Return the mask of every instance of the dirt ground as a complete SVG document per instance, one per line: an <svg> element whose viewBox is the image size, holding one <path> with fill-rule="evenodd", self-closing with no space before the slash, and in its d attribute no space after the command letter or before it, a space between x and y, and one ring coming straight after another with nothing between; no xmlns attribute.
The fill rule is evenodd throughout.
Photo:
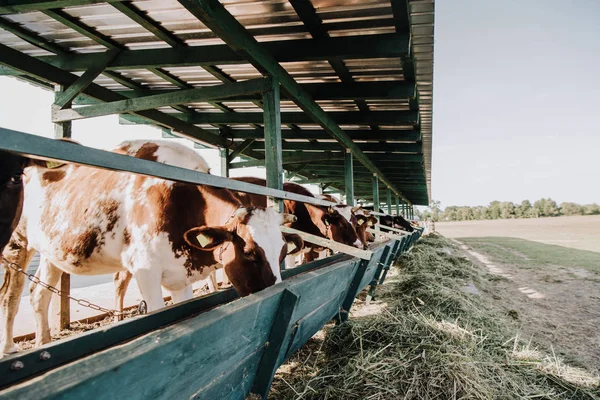
<svg viewBox="0 0 600 400"><path fill-rule="evenodd" d="M544 253L524 240L498 240L503 238L472 238L458 238L458 240L471 259L495 277L495 291L481 295L492 295L498 308L514 319L518 326L520 337L540 346L549 353L553 353L574 365L583 367L596 374L600 373L600 291L600 273L591 268L585 268L589 264L574 265L559 257L550 257L561 261L556 263L544 262L539 255ZM558 246L536 245L547 246L547 252L556 252ZM477 292L476 288L466 288Z"/></svg>
<svg viewBox="0 0 600 400"><path fill-rule="evenodd" d="M538 242L591 251L600 252L600 215L580 216L530 219L493 220L475 221L438 222L434 225L437 231L448 238L471 237L487 237L491 236L520 238Z"/></svg>

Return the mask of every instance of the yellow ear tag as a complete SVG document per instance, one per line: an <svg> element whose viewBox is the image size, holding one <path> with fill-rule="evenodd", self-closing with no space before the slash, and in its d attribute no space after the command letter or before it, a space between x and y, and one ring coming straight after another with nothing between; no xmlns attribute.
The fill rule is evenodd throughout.
<svg viewBox="0 0 600 400"><path fill-rule="evenodd" d="M47 161L46 163L46 167L52 169L57 168L61 166L67 164L63 162L51 161Z"/></svg>
<svg viewBox="0 0 600 400"><path fill-rule="evenodd" d="M197 239L201 246L202 247L204 247L211 242L210 238L203 234L199 234L198 236L197 234Z"/></svg>
<svg viewBox="0 0 600 400"><path fill-rule="evenodd" d="M373 226L373 224L370 220L368 223L368 226Z"/></svg>
<svg viewBox="0 0 600 400"><path fill-rule="evenodd" d="M287 243L287 247L288 253L291 251L296 249L296 247L294 243Z"/></svg>
<svg viewBox="0 0 600 400"><path fill-rule="evenodd" d="M360 227L364 222L362 219L360 220L358 220L357 223Z"/></svg>

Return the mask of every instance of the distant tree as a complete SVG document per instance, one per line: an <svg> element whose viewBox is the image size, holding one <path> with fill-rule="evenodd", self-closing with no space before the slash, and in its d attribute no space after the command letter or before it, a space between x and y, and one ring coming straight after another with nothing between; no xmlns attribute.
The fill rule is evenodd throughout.
<svg viewBox="0 0 600 400"><path fill-rule="evenodd" d="M583 206L585 215L599 215L600 213L600 207L598 204L594 203L593 203L591 204L590 204Z"/></svg>
<svg viewBox="0 0 600 400"><path fill-rule="evenodd" d="M431 219L436 222L439 221L442 213L441 207L441 203L442 202L433 200L430 205L429 207L431 211Z"/></svg>
<svg viewBox="0 0 600 400"><path fill-rule="evenodd" d="M499 219L501 216L501 203L498 201L492 201L489 206L488 208L489 212L489 218L492 219Z"/></svg>
<svg viewBox="0 0 600 400"><path fill-rule="evenodd" d="M501 217L502 219L506 219L515 218L515 205L511 202L502 202L500 205Z"/></svg>
<svg viewBox="0 0 600 400"><path fill-rule="evenodd" d="M584 206L579 205L579 204L567 202L563 202L560 206L560 214L567 216L578 215L584 215L585 211L585 210Z"/></svg>
<svg viewBox="0 0 600 400"><path fill-rule="evenodd" d="M534 216L533 213L533 208L531 202L528 200L523 200L520 205L516 208L515 213L517 218L530 218Z"/></svg>

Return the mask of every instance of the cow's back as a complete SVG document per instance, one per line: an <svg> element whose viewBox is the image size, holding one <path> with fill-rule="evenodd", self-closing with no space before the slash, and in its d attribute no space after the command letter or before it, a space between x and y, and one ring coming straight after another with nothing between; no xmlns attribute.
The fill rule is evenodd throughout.
<svg viewBox="0 0 600 400"><path fill-rule="evenodd" d="M196 186L167 181L162 179L76 165L68 164L54 169L31 167L26 172L25 203L23 212L28 246L37 250L60 268L76 274L99 274L116 272L141 257L144 245L164 248L168 245L176 256L181 257L185 251L186 245L183 240L183 231L202 224L202 215L192 212L203 204L203 196ZM186 152L180 157L176 157L177 148L169 144L164 150L161 142L131 141L118 146L115 152L141 158L208 172L204 159L191 150L179 145L180 149L190 150L193 154Z"/></svg>

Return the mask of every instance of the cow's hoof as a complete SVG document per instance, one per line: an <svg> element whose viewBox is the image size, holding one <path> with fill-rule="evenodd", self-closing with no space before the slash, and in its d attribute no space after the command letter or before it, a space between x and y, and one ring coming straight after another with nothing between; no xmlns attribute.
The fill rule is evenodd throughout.
<svg viewBox="0 0 600 400"><path fill-rule="evenodd" d="M3 346L3 349L1 353L0 354L0 358L7 355L13 354L18 352L18 349L14 344L10 346Z"/></svg>

